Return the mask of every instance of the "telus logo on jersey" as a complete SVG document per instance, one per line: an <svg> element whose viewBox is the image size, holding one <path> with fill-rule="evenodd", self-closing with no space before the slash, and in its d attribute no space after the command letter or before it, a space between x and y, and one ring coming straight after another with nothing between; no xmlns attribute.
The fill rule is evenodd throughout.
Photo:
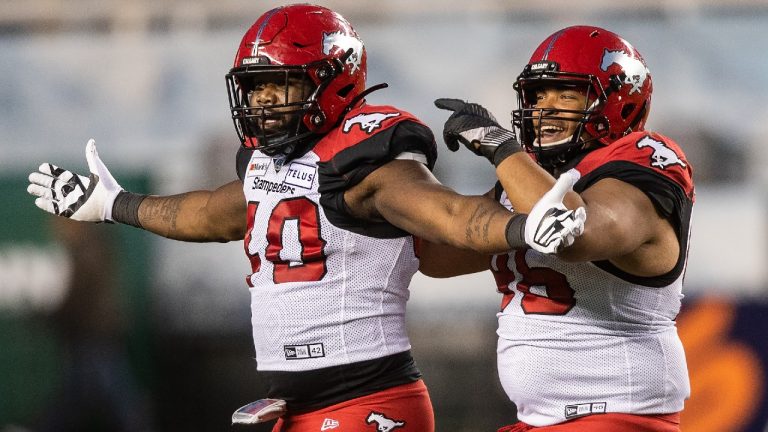
<svg viewBox="0 0 768 432"><path fill-rule="evenodd" d="M289 167L287 171L284 183L299 187L306 189L311 189L315 178L316 178L317 167L294 162Z"/></svg>
<svg viewBox="0 0 768 432"><path fill-rule="evenodd" d="M401 113L396 112L394 113L379 113L359 114L345 121L343 129L343 133L349 133L354 125L359 125L360 129L370 134L375 130L382 127L382 122L389 118L400 116Z"/></svg>
<svg viewBox="0 0 768 432"><path fill-rule="evenodd" d="M622 83L632 85L629 94L641 91L641 88L647 79L648 71L647 67L638 59L629 55L621 50L612 51L604 48L603 56L600 67L602 71L607 72L609 67L614 64L618 64L622 69L625 76Z"/></svg>
<svg viewBox="0 0 768 432"><path fill-rule="evenodd" d="M688 165L681 159L680 159L676 152L667 146L662 142L654 139L648 136L645 136L635 144L638 149L649 147L653 149L653 152L650 157L651 159L651 166L664 169L672 165L678 165L684 168Z"/></svg>

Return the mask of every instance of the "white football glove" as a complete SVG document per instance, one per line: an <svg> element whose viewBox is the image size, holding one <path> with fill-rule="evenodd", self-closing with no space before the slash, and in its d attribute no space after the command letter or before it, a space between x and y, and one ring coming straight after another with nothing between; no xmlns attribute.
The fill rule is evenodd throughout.
<svg viewBox="0 0 768 432"><path fill-rule="evenodd" d="M48 163L41 164L37 172L31 173L28 178L30 183L27 190L31 195L36 196L35 203L39 208L55 215L66 217L79 221L96 222L112 221L112 209L115 199L119 192L123 190L100 159L97 152L94 139L90 139L86 145L85 152L90 173L89 177L84 177L72 172Z"/></svg>
<svg viewBox="0 0 768 432"><path fill-rule="evenodd" d="M580 177L579 171L572 169L560 175L555 184L534 206L528 216L525 227L525 241L532 248L542 253L553 254L568 246L572 245L576 237L580 236L583 232L586 219L586 212L584 208L580 207L574 211L566 208L563 203L564 195L571 190Z"/></svg>

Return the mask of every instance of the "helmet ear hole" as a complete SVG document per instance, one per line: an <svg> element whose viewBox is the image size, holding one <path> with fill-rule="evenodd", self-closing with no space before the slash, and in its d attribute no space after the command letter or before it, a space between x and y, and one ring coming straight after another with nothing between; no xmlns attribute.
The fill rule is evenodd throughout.
<svg viewBox="0 0 768 432"><path fill-rule="evenodd" d="M648 104L646 101L636 115L629 127L633 131L637 129L639 124L644 123L648 113Z"/></svg>
<svg viewBox="0 0 768 432"><path fill-rule="evenodd" d="M623 107L621 111L621 115L623 119L627 119L634 111L636 106L635 104L628 104Z"/></svg>
<svg viewBox="0 0 768 432"><path fill-rule="evenodd" d="M345 98L354 88L354 84L348 84L337 91L337 95L342 98Z"/></svg>

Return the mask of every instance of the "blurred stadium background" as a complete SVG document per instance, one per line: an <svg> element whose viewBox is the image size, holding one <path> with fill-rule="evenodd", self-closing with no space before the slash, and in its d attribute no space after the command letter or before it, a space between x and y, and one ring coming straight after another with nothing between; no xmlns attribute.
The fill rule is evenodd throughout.
<svg viewBox="0 0 768 432"><path fill-rule="evenodd" d="M25 193L27 174L44 161L85 172L84 143L93 136L102 156L126 189L164 194L217 185L233 179L237 141L229 116L224 79L242 34L256 17L279 2L235 0L0 0L0 347L0 432L45 431L187 431L238 430L228 424L232 410L265 394L255 372L250 335L249 296L242 279L249 269L240 243L199 245L164 240L125 226L81 226L45 216ZM764 144L768 131L768 2L761 0L689 0L617 2L607 0L528 2L517 0L407 0L369 1L317 1L347 16L365 40L369 56L369 83L389 82L390 88L369 96L371 103L396 105L419 116L439 134L446 115L432 106L435 97L458 97L484 103L505 123L515 103L511 85L534 47L549 34L566 25L589 24L606 27L624 36L642 52L654 77L655 94L649 126L678 140L694 165L698 190L683 312L677 321L688 353L693 393L683 417L684 432L758 432L767 431L768 303L768 147ZM514 420L514 408L505 398L495 375L495 315L500 299L488 273L447 280L415 277L408 316L415 356L431 390L439 431L491 431ZM463 193L484 193L495 180L487 164L465 152L449 153L438 138L440 151L436 175Z"/></svg>

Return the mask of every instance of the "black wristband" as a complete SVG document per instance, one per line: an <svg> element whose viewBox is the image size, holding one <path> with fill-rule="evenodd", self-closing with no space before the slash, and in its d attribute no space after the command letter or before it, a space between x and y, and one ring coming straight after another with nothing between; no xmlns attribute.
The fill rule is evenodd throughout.
<svg viewBox="0 0 768 432"><path fill-rule="evenodd" d="M514 139L511 139L506 141L499 145L493 156L492 162L496 168L507 158L512 155L521 151L522 147L518 141Z"/></svg>
<svg viewBox="0 0 768 432"><path fill-rule="evenodd" d="M125 191L120 191L115 199L112 210L112 219L117 222L140 228L143 228L140 222L138 213L140 204L148 195L137 194Z"/></svg>
<svg viewBox="0 0 768 432"><path fill-rule="evenodd" d="M525 240L525 226L527 218L527 214L515 213L507 224L505 232L507 241L511 249L520 249L527 248L528 246Z"/></svg>

